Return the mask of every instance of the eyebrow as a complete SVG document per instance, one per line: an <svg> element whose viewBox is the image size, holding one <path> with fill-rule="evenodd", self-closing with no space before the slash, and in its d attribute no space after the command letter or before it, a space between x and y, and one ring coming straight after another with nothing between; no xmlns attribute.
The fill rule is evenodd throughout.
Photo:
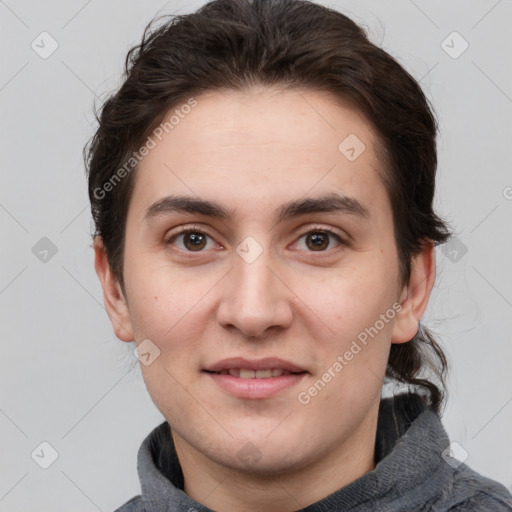
<svg viewBox="0 0 512 512"><path fill-rule="evenodd" d="M276 216L277 222L307 214L325 212L334 212L353 215L366 219L370 217L369 210L357 199L336 193L331 193L316 197L303 198L285 203L278 209ZM144 219L148 220L155 217L175 212L179 213L198 214L217 219L224 220L234 216L236 210L227 208L217 202L184 195L170 195L157 201L147 208Z"/></svg>

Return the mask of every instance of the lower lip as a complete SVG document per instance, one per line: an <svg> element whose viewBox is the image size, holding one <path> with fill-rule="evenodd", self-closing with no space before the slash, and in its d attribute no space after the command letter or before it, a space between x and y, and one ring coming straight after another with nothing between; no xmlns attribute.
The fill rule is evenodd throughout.
<svg viewBox="0 0 512 512"><path fill-rule="evenodd" d="M305 377L306 373L296 374L290 374L263 379L245 379L234 377L228 374L221 374L205 372L218 385L224 390L233 395L239 398L255 399L268 398L280 392L297 384Z"/></svg>

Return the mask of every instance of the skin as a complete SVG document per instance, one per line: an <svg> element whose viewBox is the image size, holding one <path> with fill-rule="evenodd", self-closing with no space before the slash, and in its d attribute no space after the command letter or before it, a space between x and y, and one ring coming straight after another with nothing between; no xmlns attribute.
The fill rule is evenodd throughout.
<svg viewBox="0 0 512 512"><path fill-rule="evenodd" d="M139 167L127 219L124 267L125 295L111 271L100 237L95 240L95 266L104 290L105 304L117 337L126 342L149 339L160 349L160 356L147 366L141 364L142 374L153 401L169 423L185 479L185 493L208 507L225 512L246 511L287 512L312 504L373 469L378 406L391 343L407 343L416 333L435 279L433 244L429 244L413 259L410 281L401 287L391 207L381 176L383 169L376 152L377 134L362 115L318 91L295 91L255 87L245 92L209 92L197 97L198 105L144 158ZM241 399L224 392L202 369L207 365L235 355L253 359L274 356L294 362L308 372L300 383L266 399ZM368 219L350 213L313 213L275 223L276 211L284 202L334 191L357 199L369 210ZM169 213L144 221L147 208L169 194L183 194L216 201L235 211L232 217L220 221L200 214ZM402 308L308 404L301 404L296 396L313 385L346 352L357 335L374 324L395 303ZM349 161L337 147L350 134L355 134L367 147L355 161ZM185 234L166 244L180 225L209 235L203 249L196 252ZM235 250L250 235L263 247L263 253L249 265ZM329 229L351 242L341 245L332 237L323 249L317 251L307 235ZM249 446L257 456L248 461L236 455L244 446Z"/></svg>

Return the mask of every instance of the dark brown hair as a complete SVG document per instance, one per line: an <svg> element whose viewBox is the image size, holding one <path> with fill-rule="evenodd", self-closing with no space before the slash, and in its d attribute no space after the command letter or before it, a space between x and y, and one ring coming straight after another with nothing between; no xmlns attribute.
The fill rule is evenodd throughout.
<svg viewBox="0 0 512 512"><path fill-rule="evenodd" d="M383 179L392 204L396 241L403 284L409 279L411 258L428 242L443 243L450 235L448 227L433 211L433 203L437 162L436 143L437 124L431 108L418 83L388 53L371 43L362 28L340 12L303 0L213 0L193 14L174 16L154 29L155 23L165 18L157 18L146 27L141 43L130 50L126 58L124 82L118 91L105 101L97 118L100 126L83 152L89 176L89 194L96 235L101 236L114 274L123 287L123 251L127 212L137 166L133 157L170 110L207 91L222 90L242 91L256 84L325 92L345 105L356 108L372 124L379 136L379 152L383 162ZM428 330L421 325L416 336L408 343L392 345L386 375L391 381L398 381L427 392L427 400L438 413L446 397L445 378L448 366L445 355ZM422 373L427 368L437 382Z"/></svg>

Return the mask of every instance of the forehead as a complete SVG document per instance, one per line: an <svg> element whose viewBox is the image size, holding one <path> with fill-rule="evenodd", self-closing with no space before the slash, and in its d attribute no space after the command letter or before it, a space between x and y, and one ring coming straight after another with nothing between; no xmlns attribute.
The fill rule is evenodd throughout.
<svg viewBox="0 0 512 512"><path fill-rule="evenodd" d="M386 208L386 194L379 174L383 172L383 166L376 154L378 139L370 123L354 109L344 106L326 94L318 91L254 88L245 92L228 92L212 91L195 97L195 106L181 110L179 105L165 116L164 123L174 115L172 125L161 125L158 138L153 135L155 145L138 165L132 202L138 216L142 216L149 206L167 194L182 194L193 195L206 199L215 199L234 206L239 212L254 202L267 206L292 200L307 194L319 195L335 191L348 196L355 197L371 209Z"/></svg>

